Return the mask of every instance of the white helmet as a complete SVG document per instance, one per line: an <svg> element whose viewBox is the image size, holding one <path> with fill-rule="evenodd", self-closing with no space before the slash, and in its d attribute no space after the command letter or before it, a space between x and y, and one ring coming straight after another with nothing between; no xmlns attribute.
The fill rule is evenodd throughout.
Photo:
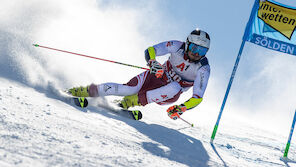
<svg viewBox="0 0 296 167"><path fill-rule="evenodd" d="M187 37L185 45L185 51L189 50L188 49L189 44L192 43L205 47L209 49L210 45L210 38L208 34L204 31L197 29L195 29L195 30L191 32L189 36Z"/></svg>

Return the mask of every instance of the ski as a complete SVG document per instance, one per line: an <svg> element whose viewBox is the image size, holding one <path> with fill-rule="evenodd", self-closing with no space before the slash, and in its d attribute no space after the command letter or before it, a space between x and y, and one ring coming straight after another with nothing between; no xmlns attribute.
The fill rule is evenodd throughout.
<svg viewBox="0 0 296 167"><path fill-rule="evenodd" d="M71 95L64 91L59 90L54 92L55 96L57 96L58 99L68 104L73 105L77 107L84 108L86 108L88 105L89 104L87 98L83 97L75 97Z"/></svg>
<svg viewBox="0 0 296 167"><path fill-rule="evenodd" d="M119 109L121 110L117 111L118 114L122 116L136 120L140 120L142 118L142 114L141 111L137 110L133 110Z"/></svg>
<svg viewBox="0 0 296 167"><path fill-rule="evenodd" d="M121 108L120 109L116 103L116 106L104 105L100 104L96 106L103 108L108 112L114 113L114 114L128 118L135 120L140 120L142 119L142 115L141 111L137 110L130 110ZM114 104L113 102L112 104Z"/></svg>
<svg viewBox="0 0 296 167"><path fill-rule="evenodd" d="M89 104L89 100L92 100L84 97L75 97L64 91L59 91L59 99L71 105L84 109L88 107L88 106L94 106L94 107L96 106L101 107L106 109L106 110L121 116L129 118L135 120L139 120L142 118L142 114L141 111L137 110L130 110L119 108L121 109L116 109L109 107L103 106L96 103L92 104L94 103L91 103L92 105ZM99 99L94 99L97 100Z"/></svg>
<svg viewBox="0 0 296 167"><path fill-rule="evenodd" d="M112 112L118 115L129 118L135 120L140 120L142 118L142 114L141 111L137 110L129 110L120 108L120 109L109 108L104 106L100 106L99 104L99 107L103 107L104 108L108 111ZM70 99L74 102L75 105L79 107L84 108L88 107L88 100L86 98L82 97L74 97Z"/></svg>

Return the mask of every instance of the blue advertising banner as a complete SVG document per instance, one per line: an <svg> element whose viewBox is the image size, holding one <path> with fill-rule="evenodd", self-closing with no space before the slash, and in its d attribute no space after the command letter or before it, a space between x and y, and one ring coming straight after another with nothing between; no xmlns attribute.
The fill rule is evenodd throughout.
<svg viewBox="0 0 296 167"><path fill-rule="evenodd" d="M293 55L296 55L296 35L295 31L296 23L296 8L279 3L272 0L255 0L255 4L254 4L250 18L246 28L243 40L248 41L266 48L285 53Z"/></svg>

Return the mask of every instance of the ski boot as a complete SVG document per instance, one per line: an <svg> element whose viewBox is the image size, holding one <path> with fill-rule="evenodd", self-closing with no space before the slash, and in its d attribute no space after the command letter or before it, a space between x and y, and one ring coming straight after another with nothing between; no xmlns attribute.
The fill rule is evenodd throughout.
<svg viewBox="0 0 296 167"><path fill-rule="evenodd" d="M67 92L72 95L78 97L89 97L89 87L91 86L82 87L83 86L79 87L75 87L68 90Z"/></svg>
<svg viewBox="0 0 296 167"><path fill-rule="evenodd" d="M96 97L100 96L98 94L98 90L97 85L93 84L90 85L85 87L80 86L82 87L75 87L68 90L67 92L72 95L78 97Z"/></svg>
<svg viewBox="0 0 296 167"><path fill-rule="evenodd" d="M123 98L119 104L119 106L123 108L124 109L128 109L130 107L138 106L142 106L138 101L138 96L137 94L133 94L135 95L126 96Z"/></svg>

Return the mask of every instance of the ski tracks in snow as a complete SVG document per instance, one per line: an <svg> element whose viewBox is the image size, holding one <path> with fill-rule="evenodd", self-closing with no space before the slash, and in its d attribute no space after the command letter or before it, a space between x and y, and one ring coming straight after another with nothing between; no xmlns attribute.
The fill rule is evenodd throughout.
<svg viewBox="0 0 296 167"><path fill-rule="evenodd" d="M261 130L242 124L233 128L233 123L224 127L217 135L213 146L209 143L211 127L206 127L184 128L183 122L169 120L165 114L151 113L150 117L144 115L149 113L144 111L143 121L135 121L106 112L104 108L93 108L88 112L82 112L71 106L50 96L18 83L0 78L0 166L129 166L196 166L200 167L207 166L267 166L291 166L296 165L294 161L296 149L292 143L289 154L290 161L281 161L280 158L283 154L286 138L273 133ZM153 114L160 115L157 119Z"/></svg>

